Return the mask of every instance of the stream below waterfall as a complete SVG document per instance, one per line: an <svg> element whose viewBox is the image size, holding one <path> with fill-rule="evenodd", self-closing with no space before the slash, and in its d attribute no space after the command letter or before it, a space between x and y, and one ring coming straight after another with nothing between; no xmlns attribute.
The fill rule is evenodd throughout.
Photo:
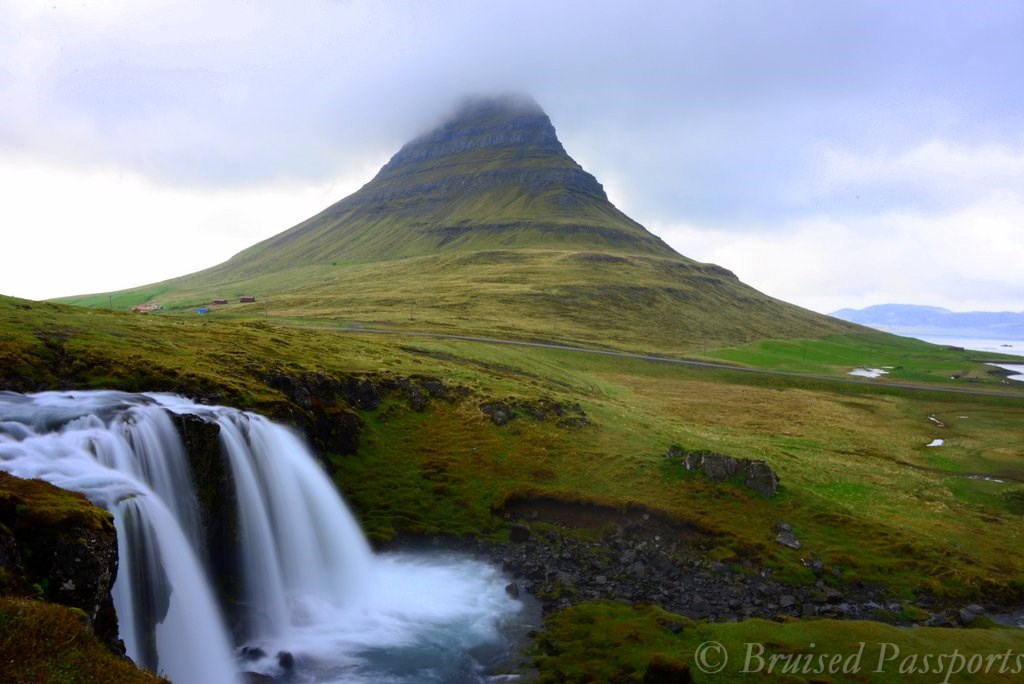
<svg viewBox="0 0 1024 684"><path fill-rule="evenodd" d="M81 493L113 514L118 535L119 571L112 593L127 654L137 663L177 682L225 682L249 680L355 684L472 683L515 680L498 673L515 660L516 650L540 616L504 590L511 580L493 565L462 554L435 552L372 552L356 522L322 468L294 432L259 415L223 407L199 405L178 396L105 391L23 394L0 392L0 469L22 478L38 478ZM230 606L219 603L216 577L211 575L211 553L186 450L172 417L187 414L217 426L225 471L230 473L232 496L237 502L237 526L231 548L242 594Z"/></svg>

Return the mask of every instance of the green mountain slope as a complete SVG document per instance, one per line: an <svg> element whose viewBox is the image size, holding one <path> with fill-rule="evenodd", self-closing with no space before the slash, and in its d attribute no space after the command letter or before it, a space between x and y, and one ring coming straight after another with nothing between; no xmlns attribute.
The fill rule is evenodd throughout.
<svg viewBox="0 0 1024 684"><path fill-rule="evenodd" d="M855 326L789 305L746 286L726 269L685 258L614 207L599 182L566 154L548 117L535 103L522 97L468 100L448 122L405 145L364 188L296 226L243 251L226 262L201 272L118 294L116 300L122 307L155 302L168 307L187 307L246 294L256 296L268 313L464 333L551 339L671 353L769 338L814 337L854 330ZM66 298L69 303L107 306L110 300L106 296Z"/></svg>

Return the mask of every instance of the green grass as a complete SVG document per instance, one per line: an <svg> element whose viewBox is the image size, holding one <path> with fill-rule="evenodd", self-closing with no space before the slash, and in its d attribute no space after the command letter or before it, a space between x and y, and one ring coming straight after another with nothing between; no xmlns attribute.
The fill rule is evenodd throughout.
<svg viewBox="0 0 1024 684"><path fill-rule="evenodd" d="M854 326L813 314L768 297L748 288L722 269L676 257L617 253L615 262L591 261L592 252L550 248L459 252L334 266L313 261L224 281L216 274L201 274L114 296L128 308L134 304L159 303L168 307L155 315L195 317L195 307L216 298L229 298L231 305L213 307L207 316L221 318L261 315L277 318L316 320L320 324L356 322L366 326L529 340L558 341L576 345L679 356L693 354L733 342L788 335L817 336L853 330ZM107 294L66 299L77 305L108 308ZM257 295L257 304L237 304L238 293Z"/></svg>
<svg viewBox="0 0 1024 684"><path fill-rule="evenodd" d="M1016 682L1024 671L1024 634L1015 629L983 629L899 628L875 622L785 619L779 622L759 620L717 624L697 623L648 605L631 606L608 602L592 602L572 607L549 619L546 632L538 638L535 663L541 673L540 682L642 682L651 660L688 668L695 682L805 681L894 683L913 682Z"/></svg>
<svg viewBox="0 0 1024 684"><path fill-rule="evenodd" d="M1016 356L952 349L910 338L899 337L876 331L863 330L815 339L763 340L748 344L712 350L706 356L751 367L791 372L850 377L849 372L860 367L887 370L876 382L937 383L969 389L980 386L1003 386L1002 375L982 361L1002 359L1012 363Z"/></svg>

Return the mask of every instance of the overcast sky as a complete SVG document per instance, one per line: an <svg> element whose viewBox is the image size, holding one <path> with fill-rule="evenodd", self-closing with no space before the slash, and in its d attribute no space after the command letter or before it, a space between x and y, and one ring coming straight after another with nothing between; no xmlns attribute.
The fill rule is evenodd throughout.
<svg viewBox="0 0 1024 684"><path fill-rule="evenodd" d="M0 293L35 299L127 288L200 270L293 225L360 187L406 141L434 124L466 94L528 92L546 109L568 153L601 181L615 204L688 257L724 265L749 284L771 295L822 312L889 302L927 304L958 310L1024 310L1024 3L1013 1L664 1L351 1L0 0Z"/></svg>

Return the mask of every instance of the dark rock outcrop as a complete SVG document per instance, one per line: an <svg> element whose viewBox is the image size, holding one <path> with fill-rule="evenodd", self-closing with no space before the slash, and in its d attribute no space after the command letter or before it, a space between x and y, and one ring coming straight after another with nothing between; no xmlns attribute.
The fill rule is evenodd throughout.
<svg viewBox="0 0 1024 684"><path fill-rule="evenodd" d="M537 597L546 611L558 610L582 601L602 599L630 602L653 602L665 609L695 619L726 621L755 617L800 616L876 619L899 611L899 605L887 601L885 587L862 584L834 587L821 578L810 584L790 584L774 578L771 570L740 554L728 563L715 560L710 552L716 539L702 532L639 509L624 511L590 505L537 499L513 502L503 512L515 529L527 528L515 534L518 542L489 548L490 557L516 578L517 587ZM605 531L601 536L580 536L569 529L579 527ZM544 523L543 532L532 528L534 522ZM808 563L816 559L809 553Z"/></svg>
<svg viewBox="0 0 1024 684"><path fill-rule="evenodd" d="M116 531L110 514L94 506L81 494L66 491L40 480L21 480L0 470L0 591L31 596L82 610L92 632L115 653L124 654L124 648L118 636L118 624L110 592L117 574L118 554Z"/></svg>
<svg viewBox="0 0 1024 684"><path fill-rule="evenodd" d="M281 392L291 405L286 415L274 416L295 426L302 431L317 453L321 454L323 465L330 470L330 461L322 456L328 454L347 455L355 453L358 448L361 423L353 408L373 411L380 403L380 390L374 382L365 378L334 378L322 373L308 373L300 376L278 375L269 376L264 380L270 387Z"/></svg>
<svg viewBox="0 0 1024 684"><path fill-rule="evenodd" d="M565 404L546 399L531 400L516 398L510 398L505 400L488 400L480 403L479 408L482 413L489 416L494 424L499 426L504 425L518 416L524 414L537 422L546 422L549 418L553 419L557 427L568 430L575 430L591 424L584 410L579 403Z"/></svg>
<svg viewBox="0 0 1024 684"><path fill-rule="evenodd" d="M685 469L691 472L701 472L712 481L720 483L731 482L740 483L762 497L772 497L776 495L780 479L764 460L753 460L733 457L713 452L705 451L686 452L679 446L673 445L666 451L666 457L680 462Z"/></svg>
<svg viewBox="0 0 1024 684"><path fill-rule="evenodd" d="M196 492L205 540L206 557L218 586L218 594L229 602L240 594L240 570L235 550L238 544L239 526L237 500L230 465L224 454L220 439L220 426L191 414L175 414L172 418L185 447Z"/></svg>
<svg viewBox="0 0 1024 684"><path fill-rule="evenodd" d="M333 468L328 455L345 456L355 454L358 448L362 423L357 411L376 411L387 398L401 397L412 410L419 412L427 410L432 399L453 402L465 397L470 393L467 388L449 385L436 378L420 376L332 376L322 373L306 373L298 376L275 374L263 378L267 385L283 394L289 403L287 408L277 410L273 417L294 426L304 434L328 472Z"/></svg>
<svg viewBox="0 0 1024 684"><path fill-rule="evenodd" d="M508 96L469 100L444 124L404 145L380 171L375 179L375 192L366 191L360 199L366 203L386 204L399 200L438 203L469 192L513 185L534 188L539 192L560 185L568 198L579 192L607 201L607 197L600 183L570 158L559 141L551 121L537 103L526 97ZM530 150L530 159L483 171L474 166L475 173L458 174L457 162L479 152L497 155L510 151L522 154L521 150ZM435 180L424 171L450 166L457 171ZM410 180L397 187L391 182L397 179ZM539 159L545 161L542 169L536 166ZM422 177L432 178L426 182L415 182Z"/></svg>

